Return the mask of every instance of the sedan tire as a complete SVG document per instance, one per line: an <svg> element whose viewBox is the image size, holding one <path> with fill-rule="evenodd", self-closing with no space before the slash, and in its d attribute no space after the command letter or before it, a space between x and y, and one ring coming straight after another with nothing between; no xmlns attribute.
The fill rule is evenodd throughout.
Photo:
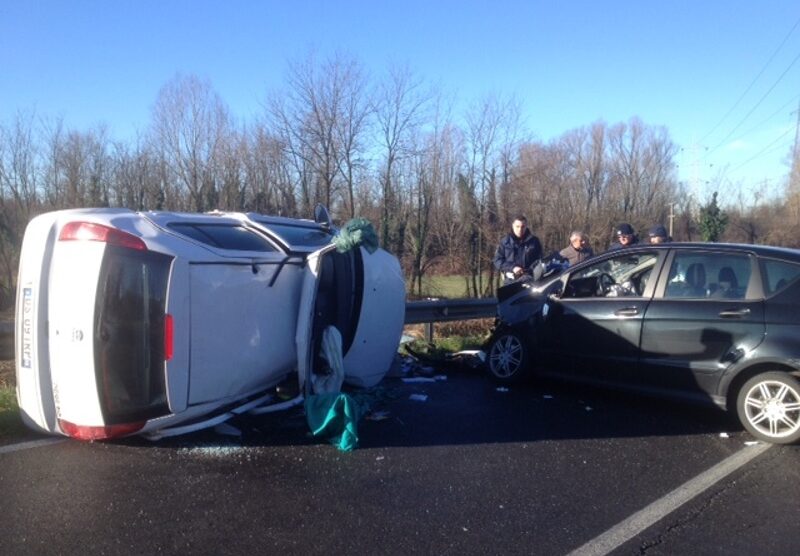
<svg viewBox="0 0 800 556"><path fill-rule="evenodd" d="M800 383L794 376L781 372L769 372L757 375L746 382L739 392L737 399L737 415L744 426L754 437L767 442L781 444L790 444L800 440Z"/></svg>
<svg viewBox="0 0 800 556"><path fill-rule="evenodd" d="M509 331L503 331L496 334L492 339L488 348L487 367L493 379L501 383L515 383L520 381L528 375L530 364L529 350L524 339L517 333Z"/></svg>

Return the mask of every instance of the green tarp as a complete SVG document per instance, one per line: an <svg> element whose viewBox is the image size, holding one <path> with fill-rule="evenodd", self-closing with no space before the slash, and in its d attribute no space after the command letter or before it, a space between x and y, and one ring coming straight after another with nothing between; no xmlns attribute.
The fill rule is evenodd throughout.
<svg viewBox="0 0 800 556"><path fill-rule="evenodd" d="M330 443L337 446L341 451L350 451L356 448L358 444L358 434L357 425L359 420L368 408L360 404L347 394L343 393L329 393L309 396L305 401L305 408L306 418L313 435L327 437Z"/></svg>
<svg viewBox="0 0 800 556"><path fill-rule="evenodd" d="M370 253L376 252L378 245L378 241L377 236L370 222L363 218L355 218L348 221L339 231L333 240L339 253L344 253L358 246L363 246Z"/></svg>

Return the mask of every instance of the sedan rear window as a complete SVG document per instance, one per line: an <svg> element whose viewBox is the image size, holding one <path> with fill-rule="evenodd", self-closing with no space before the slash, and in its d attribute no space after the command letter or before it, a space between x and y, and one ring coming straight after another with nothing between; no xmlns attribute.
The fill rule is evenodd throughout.
<svg viewBox="0 0 800 556"><path fill-rule="evenodd" d="M102 410L106 424L117 424L157 417L168 413L165 379L165 318L167 285L172 257L148 251L140 251L114 246L108 246L103 260L96 298L94 342L95 369Z"/></svg>
<svg viewBox="0 0 800 556"><path fill-rule="evenodd" d="M746 255L729 253L689 252L678 252L672 263L664 296L668 298L744 299L750 282L751 268L750 258Z"/></svg>
<svg viewBox="0 0 800 556"><path fill-rule="evenodd" d="M267 239L239 225L190 223L170 223L168 228L202 243L221 249L244 251L272 252L277 250Z"/></svg>

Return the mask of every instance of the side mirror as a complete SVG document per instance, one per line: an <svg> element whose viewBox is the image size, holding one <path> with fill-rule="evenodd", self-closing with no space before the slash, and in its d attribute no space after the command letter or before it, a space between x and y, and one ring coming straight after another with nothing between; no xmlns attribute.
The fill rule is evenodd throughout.
<svg viewBox="0 0 800 556"><path fill-rule="evenodd" d="M314 221L319 224L327 228L331 228L332 224L331 218L328 209L322 204L318 203L314 209Z"/></svg>
<svg viewBox="0 0 800 556"><path fill-rule="evenodd" d="M554 299L558 299L562 296L564 287L564 283L560 280L558 280L551 285L547 293L548 297Z"/></svg>

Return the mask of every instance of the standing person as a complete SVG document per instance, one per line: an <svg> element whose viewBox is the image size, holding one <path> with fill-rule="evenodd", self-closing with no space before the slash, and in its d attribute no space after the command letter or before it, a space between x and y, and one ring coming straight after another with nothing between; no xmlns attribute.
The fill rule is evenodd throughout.
<svg viewBox="0 0 800 556"><path fill-rule="evenodd" d="M635 245L638 241L635 234L634 228L628 223L622 223L616 229L615 234L617 239L618 240L609 247L608 251L613 251Z"/></svg>
<svg viewBox="0 0 800 556"><path fill-rule="evenodd" d="M500 241L494 257L493 264L504 276L504 286L529 272L534 262L541 258L542 250L539 239L528 230L526 216L519 215L513 219L511 232Z"/></svg>
<svg viewBox="0 0 800 556"><path fill-rule="evenodd" d="M569 240L570 244L559 252L560 256L568 260L570 267L589 258L594 255L593 251L589 245L585 234L579 230L575 230L570 235Z"/></svg>
<svg viewBox="0 0 800 556"><path fill-rule="evenodd" d="M665 226L659 224L652 227L648 232L649 240L650 244L656 244L668 242L672 241L672 239L669 235L665 227Z"/></svg>

